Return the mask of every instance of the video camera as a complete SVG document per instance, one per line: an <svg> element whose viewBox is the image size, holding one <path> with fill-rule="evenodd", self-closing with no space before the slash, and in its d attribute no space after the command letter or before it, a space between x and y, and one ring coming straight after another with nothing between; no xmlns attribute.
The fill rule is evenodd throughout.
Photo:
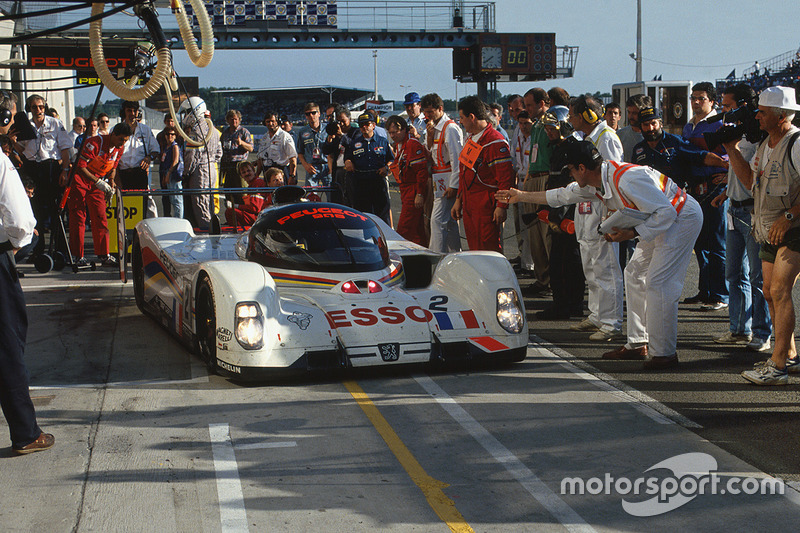
<svg viewBox="0 0 800 533"><path fill-rule="evenodd" d="M716 122L722 120L724 125L716 131L703 133L703 135L709 150L713 150L721 144L736 140L744 137L750 142L756 144L761 142L767 135L760 127L759 122L755 119L758 108L757 101L739 100L737 109L726 113L719 114L707 120L709 122Z"/></svg>

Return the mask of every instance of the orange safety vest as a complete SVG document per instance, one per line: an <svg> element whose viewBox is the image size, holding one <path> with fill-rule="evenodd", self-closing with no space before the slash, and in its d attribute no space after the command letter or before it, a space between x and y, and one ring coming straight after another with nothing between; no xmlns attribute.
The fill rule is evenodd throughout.
<svg viewBox="0 0 800 533"><path fill-rule="evenodd" d="M619 182L623 174L630 169L639 165L627 163L621 165L613 161L608 161L615 169L613 176L614 185L624 206L633 209L637 209L633 203L628 201L619 189ZM682 188L678 187L678 190L670 201L678 214L680 213L686 201L687 194ZM659 185L661 190L666 194L667 187L669 178L661 172L659 179Z"/></svg>
<svg viewBox="0 0 800 533"><path fill-rule="evenodd" d="M434 141L437 148L435 161L432 169L434 174L435 173L451 172L451 165L445 162L442 155L442 149L444 145L445 131L450 124L455 124L455 120L449 119L444 125L441 131L440 137Z"/></svg>

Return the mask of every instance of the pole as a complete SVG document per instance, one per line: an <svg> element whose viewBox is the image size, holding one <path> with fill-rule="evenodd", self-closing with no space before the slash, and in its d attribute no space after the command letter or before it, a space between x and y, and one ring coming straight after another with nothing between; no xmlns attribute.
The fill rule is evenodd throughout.
<svg viewBox="0 0 800 533"><path fill-rule="evenodd" d="M636 81L641 82L643 78L642 69L642 25L641 4L641 0L637 0L637 38L636 61Z"/></svg>
<svg viewBox="0 0 800 533"><path fill-rule="evenodd" d="M374 100L377 101L378 99L378 73L377 54L377 50L373 50L374 68Z"/></svg>

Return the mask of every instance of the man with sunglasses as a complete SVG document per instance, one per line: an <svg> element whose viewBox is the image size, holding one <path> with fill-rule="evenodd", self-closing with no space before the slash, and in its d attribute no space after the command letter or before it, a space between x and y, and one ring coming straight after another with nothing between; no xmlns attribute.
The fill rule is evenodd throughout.
<svg viewBox="0 0 800 533"><path fill-rule="evenodd" d="M297 147L298 159L306 173L306 186L330 186L330 177L327 162L322 151L327 135L325 129L321 126L319 105L313 102L308 102L303 109L308 124L302 128L298 135L299 143Z"/></svg>
<svg viewBox="0 0 800 533"><path fill-rule="evenodd" d="M26 109L30 114L30 122L36 133L35 138L19 143L18 150L24 157L23 172L34 179L37 193L33 200L33 208L39 234L43 235L44 231L50 224L51 218L56 212L56 204L60 189L59 185L65 184L70 168L70 139L61 121L45 114L47 106L44 97L34 94L27 99ZM36 252L44 251L45 240L40 238Z"/></svg>

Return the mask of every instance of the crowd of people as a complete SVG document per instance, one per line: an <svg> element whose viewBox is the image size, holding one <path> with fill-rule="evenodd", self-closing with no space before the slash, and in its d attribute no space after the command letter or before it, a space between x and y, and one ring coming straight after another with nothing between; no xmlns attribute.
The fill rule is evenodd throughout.
<svg viewBox="0 0 800 533"><path fill-rule="evenodd" d="M710 311L729 309L729 331L712 338L717 343L772 355L741 376L756 385L787 385L788 374L800 371L794 338L795 316L791 292L800 271L800 172L799 130L791 123L799 109L794 88L776 86L763 89L757 98L753 88L744 83L724 88L720 99L713 84L704 82L693 85L690 98L693 115L679 136L665 132L659 110L647 95L634 95L625 102L629 125L619 129L619 105L602 106L589 95L570 99L567 112L541 89L534 89L523 97L528 113L537 119L528 142L530 163L524 180L515 187L495 193L496 199L516 205L550 206L547 216L537 218L551 228L550 242L539 232L529 236L528 246L519 247L523 254L531 250L531 258L521 257L522 265L532 264L541 291L542 273L548 268L555 305L537 314L538 319L564 319L584 312L559 290L552 273L565 270L566 255L552 252L559 225L552 217L553 209L574 206L574 228L589 292L589 317L571 327L578 331L593 331L591 340L610 341L621 334L623 287L627 304L627 343L601 356L609 360L644 360L644 370L659 370L677 366L677 310L693 248L699 269L698 293L682 302ZM746 102L757 102L756 118L764 140L745 139L716 114L730 113ZM543 267L533 252L535 247L550 245L549 267ZM719 132L727 127L721 145L710 149L706 134ZM551 173L544 184L527 182L548 167ZM542 152L544 137L535 128L542 128L550 140Z"/></svg>

